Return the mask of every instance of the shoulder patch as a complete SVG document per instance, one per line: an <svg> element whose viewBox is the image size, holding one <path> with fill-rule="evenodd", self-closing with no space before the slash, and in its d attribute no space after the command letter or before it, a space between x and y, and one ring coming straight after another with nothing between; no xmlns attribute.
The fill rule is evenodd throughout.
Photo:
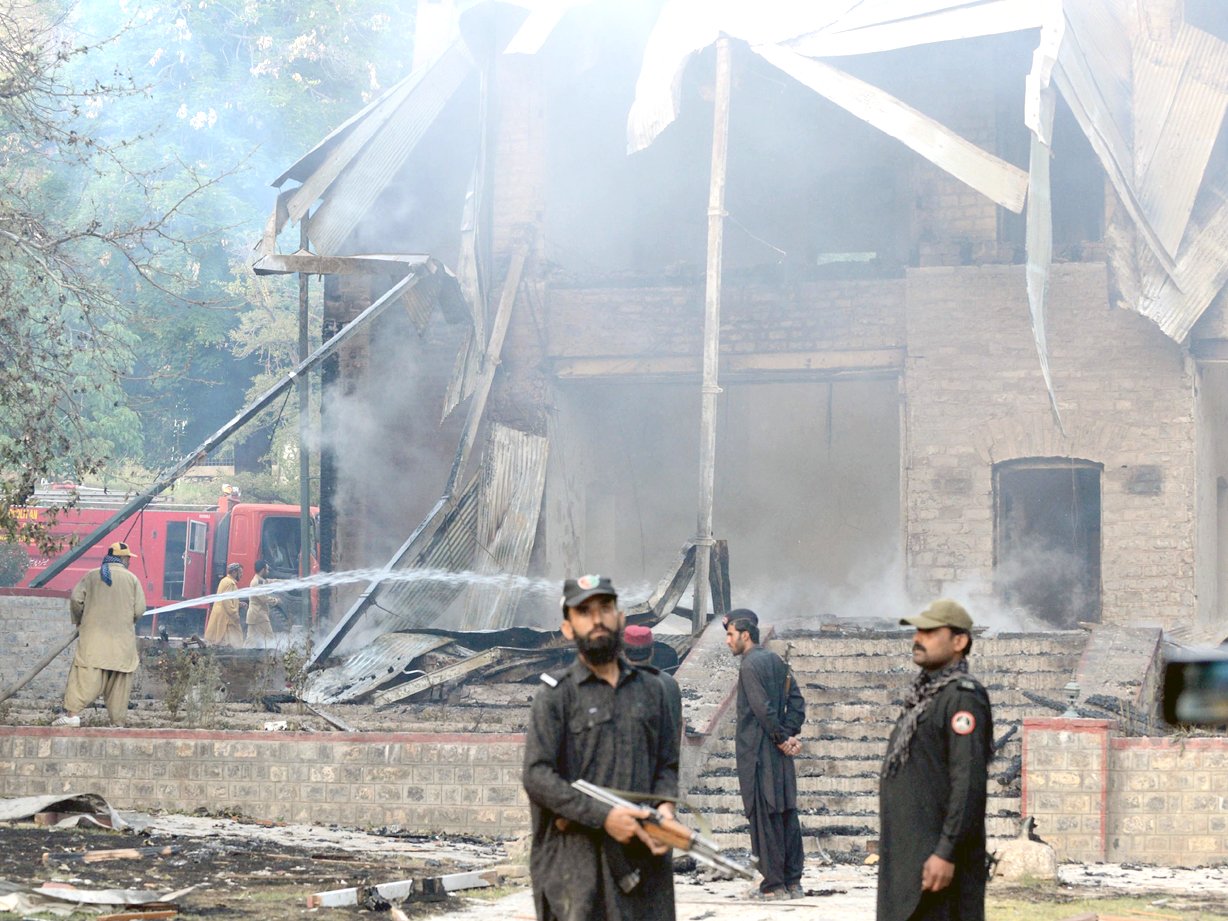
<svg viewBox="0 0 1228 921"><path fill-rule="evenodd" d="M957 685L960 689L965 690L973 691L977 689L977 683L971 679L963 678L958 680Z"/></svg>
<svg viewBox="0 0 1228 921"><path fill-rule="evenodd" d="M953 715L950 723L952 731L959 735L967 735L974 731L976 724L976 718L970 711L962 710Z"/></svg>
<svg viewBox="0 0 1228 921"><path fill-rule="evenodd" d="M540 676L540 680L547 685L553 688L558 686L558 680L548 673L542 673Z"/></svg>

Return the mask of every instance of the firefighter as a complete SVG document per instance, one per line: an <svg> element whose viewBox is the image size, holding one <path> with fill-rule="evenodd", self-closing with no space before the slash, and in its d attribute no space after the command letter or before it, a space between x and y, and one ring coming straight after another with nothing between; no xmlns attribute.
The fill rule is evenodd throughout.
<svg viewBox="0 0 1228 921"><path fill-rule="evenodd" d="M236 597L216 600L210 609L204 636L205 642L212 645L243 647L244 639L240 616L240 602ZM216 594L225 594L236 591L243 571L242 565L235 562L228 564L225 576L220 580Z"/></svg>
<svg viewBox="0 0 1228 921"><path fill-rule="evenodd" d="M69 604L71 620L79 627L79 641L68 679L64 700L65 713L52 722L52 726L80 726L79 712L101 694L104 698L112 724L121 727L126 719L133 677L139 664L134 625L146 610L146 599L139 579L128 571L129 560L135 556L124 541L110 544L99 569L88 572L73 589Z"/></svg>
<svg viewBox="0 0 1228 921"><path fill-rule="evenodd" d="M245 646L251 648L262 648L275 644L275 635L270 618L270 605L276 601L271 595L255 594L249 599L246 617L246 635ZM262 558L253 563L255 572L249 586L254 589L268 583L267 573L268 569L267 562Z"/></svg>

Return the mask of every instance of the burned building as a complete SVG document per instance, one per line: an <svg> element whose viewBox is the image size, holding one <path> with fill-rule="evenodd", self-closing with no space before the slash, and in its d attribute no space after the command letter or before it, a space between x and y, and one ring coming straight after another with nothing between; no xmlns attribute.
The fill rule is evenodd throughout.
<svg viewBox="0 0 1228 921"><path fill-rule="evenodd" d="M705 397L713 397L712 532L727 549L734 600L804 621L824 613L890 616L907 600L947 594L1053 626L1145 623L1228 637L1228 295L1228 16L1213 2L899 2L780 5L597 2L547 5L420 1L413 72L287 170L261 259L274 261L299 220L313 259L382 255L390 271L325 275L325 336L346 324L404 274L390 255L429 254L454 272L465 301L413 296L348 342L327 370L321 441L325 563L333 568L418 567L546 577L599 569L646 597L696 538ZM556 601L529 586L491 580L477 585L403 582L334 597L331 619L395 627L552 625ZM714 222L718 225L719 387L704 372Z"/></svg>

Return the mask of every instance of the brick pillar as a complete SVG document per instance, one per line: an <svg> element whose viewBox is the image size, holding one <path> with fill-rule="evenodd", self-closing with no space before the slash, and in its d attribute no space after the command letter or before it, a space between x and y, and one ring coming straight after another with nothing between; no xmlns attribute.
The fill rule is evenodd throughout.
<svg viewBox="0 0 1228 921"><path fill-rule="evenodd" d="M1038 834L1055 848L1059 860L1105 861L1107 852L1109 776L1109 746L1110 720L1041 718L1024 720L1023 736L1022 815L1036 818Z"/></svg>

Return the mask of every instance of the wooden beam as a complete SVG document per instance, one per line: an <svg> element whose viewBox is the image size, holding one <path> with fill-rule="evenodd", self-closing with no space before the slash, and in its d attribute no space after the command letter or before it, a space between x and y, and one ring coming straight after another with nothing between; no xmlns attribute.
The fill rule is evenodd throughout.
<svg viewBox="0 0 1228 921"><path fill-rule="evenodd" d="M733 354L722 355L723 371L727 376L809 372L827 373L870 373L899 372L903 369L905 352L904 348L888 347L883 349ZM653 378L697 378L700 373L700 362L697 356L627 356L614 357L558 358L553 363L556 378L563 380L648 377Z"/></svg>
<svg viewBox="0 0 1228 921"><path fill-rule="evenodd" d="M463 660L433 671L420 677L374 695L373 700L376 706L382 706L400 701L444 683L456 680L478 670L498 662L505 652L501 647L494 647Z"/></svg>

